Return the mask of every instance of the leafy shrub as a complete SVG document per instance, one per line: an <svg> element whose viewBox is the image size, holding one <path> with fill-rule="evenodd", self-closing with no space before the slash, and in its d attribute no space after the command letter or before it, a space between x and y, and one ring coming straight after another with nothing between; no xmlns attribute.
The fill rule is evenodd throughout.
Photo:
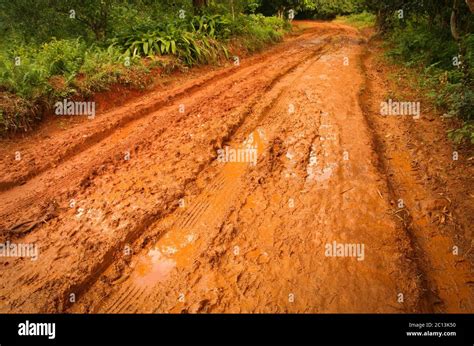
<svg viewBox="0 0 474 346"><path fill-rule="evenodd" d="M228 38L231 32L229 27L232 22L229 16L219 15L205 15L201 16L197 16L193 17L191 21L191 25L192 31L198 33L214 38Z"/></svg>
<svg viewBox="0 0 474 346"><path fill-rule="evenodd" d="M343 15L353 14L357 11L358 7L356 2L352 0L316 0L315 3L314 18L321 19L333 19L338 16Z"/></svg>
<svg viewBox="0 0 474 346"><path fill-rule="evenodd" d="M474 144L474 123L470 123L466 122L462 127L458 129L450 130L448 133L449 138L455 142L456 144L460 144L464 141L466 140L470 142L472 144Z"/></svg>
<svg viewBox="0 0 474 346"><path fill-rule="evenodd" d="M182 20L175 23L162 23L157 25L153 28L147 25L131 29L129 33L124 33L111 41L111 46L122 49L126 57L152 57L156 55L174 55L182 59L185 64L192 65L199 63L205 63L214 62L221 56L227 56L228 52L224 44L218 41L230 36L229 24L232 22L224 16L218 15L203 15L193 17L188 21Z"/></svg>
<svg viewBox="0 0 474 346"><path fill-rule="evenodd" d="M245 48L251 52L257 51L269 44L279 42L283 37L283 35L291 29L291 25L285 20L275 17L266 17L260 14L255 15L253 14L246 16L239 16L232 24L230 29L234 37L235 36L240 37Z"/></svg>
<svg viewBox="0 0 474 346"><path fill-rule="evenodd" d="M26 99L35 99L52 90L48 80L53 76L61 75L67 80L71 80L75 75L83 63L85 46L81 40L53 40L38 47L34 47L20 46L7 52L0 60L0 85L9 92L14 93ZM19 58L19 65L15 64L17 57Z"/></svg>
<svg viewBox="0 0 474 346"><path fill-rule="evenodd" d="M163 32L158 32L136 33L123 37L115 42L112 47L121 47L124 52L124 56L133 58L138 57L153 57L156 55L174 55L182 59L184 63L191 66L200 63L208 63L217 61L218 57L223 55L227 56L227 51L224 45L211 37L195 32L177 31Z"/></svg>
<svg viewBox="0 0 474 346"><path fill-rule="evenodd" d="M228 57L228 51L225 43L232 37L240 37L249 51L255 51L263 47L267 44L281 40L283 33L289 29L289 24L282 19L260 15L238 15L234 21L227 15L203 15L192 17L189 21L183 20L172 23L165 23L157 24L154 29L147 25L131 29L129 33L124 33L112 40L111 47L117 47L122 50L126 57L152 57L156 55L173 55L181 59L185 64L190 66L201 63L214 63L221 57Z"/></svg>
<svg viewBox="0 0 474 346"><path fill-rule="evenodd" d="M396 26L389 36L389 41L391 45L389 55L395 59L405 61L407 66L414 66L422 64L425 66L430 66L437 64L437 68L452 69L452 58L457 55L458 49L456 44L451 38L450 33L437 27L433 27L425 20L420 20L416 21L410 21L404 25L400 25Z"/></svg>
<svg viewBox="0 0 474 346"><path fill-rule="evenodd" d="M113 48L105 49L95 46L87 47L81 39L67 40L54 40L39 46L18 46L14 49L0 53L0 91L2 95L0 127L5 131L28 130L35 120L39 118L39 112L43 112L54 103L57 99L75 95L86 97L91 95L95 91L104 90L108 85L118 82L130 83L128 76L135 73L144 74L148 72L141 64L141 60L132 60L132 65L128 68L120 61L124 59L119 51ZM15 64L16 56L20 58L20 65ZM142 81L141 77L135 80Z"/></svg>
<svg viewBox="0 0 474 346"><path fill-rule="evenodd" d="M334 19L338 16L344 16L361 12L363 8L361 0L305 0L295 4L293 4L292 8L296 8L298 18L329 19Z"/></svg>
<svg viewBox="0 0 474 346"><path fill-rule="evenodd" d="M450 131L450 138L460 143L464 138L471 141L472 127L471 122L474 118L474 35L470 34L463 37L460 45L466 47L466 51L462 68L454 65L452 60L460 54L458 44L452 39L450 31L438 26L432 26L427 18L417 18L395 26L389 34L389 50L387 55L396 62L401 62L407 66L419 69L419 82L421 87L427 91L427 95L432 99L435 105L445 111L451 117L457 116L466 121L466 125L462 129Z"/></svg>
<svg viewBox="0 0 474 346"><path fill-rule="evenodd" d="M0 106L0 128L6 131L23 129L27 130L39 115L59 99L71 96L88 97L116 83L142 88L150 80L144 76L149 73L151 68L163 61L156 56L165 55L171 57L172 63L163 63L168 66L176 66L214 63L229 56L228 47L235 38L250 52L263 48L267 44L279 41L285 32L290 29L290 24L282 19L265 17L261 15L206 14L178 19L161 15L162 20L158 21L153 19L156 14L142 16L139 10L130 5L115 6L110 26L115 31L115 37L94 44L90 43L88 35L77 39L53 39L43 44L27 43L20 39L15 43L15 36L10 35L8 39L0 43L4 49L0 50L0 94L3 100ZM17 67L15 57L20 57L21 63ZM11 103L5 102L5 98L15 101Z"/></svg>

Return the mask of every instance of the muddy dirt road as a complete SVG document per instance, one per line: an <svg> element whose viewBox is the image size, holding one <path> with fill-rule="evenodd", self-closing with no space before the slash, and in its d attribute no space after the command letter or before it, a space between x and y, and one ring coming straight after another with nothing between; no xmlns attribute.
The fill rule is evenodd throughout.
<svg viewBox="0 0 474 346"><path fill-rule="evenodd" d="M382 118L375 110L386 95L376 70L370 71L372 62L366 36L357 30L340 24L314 23L302 33L256 56L240 59L240 64L204 72L147 94L52 135L37 136L32 140L15 140L2 144L0 188L0 243L35 244L38 258L0 257L0 312L78 312L109 313L142 312L414 312L426 311L474 312L472 264L469 258L473 199L468 196L460 216L449 212L460 196L442 198L419 179L409 150L400 146L407 134L401 122L424 132L425 120ZM431 217L438 211L448 213L457 227L449 227L449 222L433 223Z"/></svg>

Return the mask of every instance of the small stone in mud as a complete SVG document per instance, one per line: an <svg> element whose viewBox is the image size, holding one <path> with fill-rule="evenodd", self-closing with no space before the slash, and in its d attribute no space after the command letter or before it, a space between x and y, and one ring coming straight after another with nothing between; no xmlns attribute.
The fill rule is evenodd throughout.
<svg viewBox="0 0 474 346"><path fill-rule="evenodd" d="M270 260L270 258L268 254L266 253L261 254L258 258L257 261L258 264L264 264L269 262Z"/></svg>

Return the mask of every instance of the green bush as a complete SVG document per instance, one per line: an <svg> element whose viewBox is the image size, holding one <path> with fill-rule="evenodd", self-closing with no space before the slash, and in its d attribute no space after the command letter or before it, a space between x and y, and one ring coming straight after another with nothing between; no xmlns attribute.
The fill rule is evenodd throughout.
<svg viewBox="0 0 474 346"><path fill-rule="evenodd" d="M427 90L427 96L431 98L436 106L441 109L450 117L456 116L466 121L465 126L461 129L450 132L450 138L459 142L464 138L471 141L472 126L470 122L474 119L474 34L464 35L459 43L455 42L451 36L450 30L439 26L432 25L429 18L423 18L412 19L394 26L388 34L388 57L398 63L402 63L406 66L415 68L419 71L418 80L423 90ZM459 57L459 45L465 47L463 66L455 66L454 59Z"/></svg>
<svg viewBox="0 0 474 346"><path fill-rule="evenodd" d="M42 112L59 99L73 95L88 97L95 91L103 90L111 84L123 81L130 85L128 76L132 73L144 74L148 72L144 67L140 59L132 59L130 67L125 67L122 54L115 48L104 49L94 45L87 48L85 43L81 39L67 40L54 40L36 47L32 45L26 46L19 45L15 48L0 53L0 92L2 97L0 107L2 111L0 119L0 127L3 131L28 130L36 119L40 118L38 112ZM16 64L16 57L20 57L19 65ZM80 75L81 82L77 81Z"/></svg>
<svg viewBox="0 0 474 346"><path fill-rule="evenodd" d="M374 14L367 12L363 12L361 13L353 14L345 16L338 16L336 21L351 25L361 29L374 26L375 25L376 17Z"/></svg>
<svg viewBox="0 0 474 346"><path fill-rule="evenodd" d="M389 41L391 45L391 49L388 54L395 59L405 61L408 66L414 66L422 64L425 66L430 66L437 64L438 68L450 69L453 67L452 62L452 58L458 54L458 47L451 37L450 32L431 25L425 20L419 20L415 21L410 21L404 25L397 26L389 35Z"/></svg>
<svg viewBox="0 0 474 346"><path fill-rule="evenodd" d="M282 19L265 17L261 15L244 15L240 13L204 14L197 16L186 16L180 19L176 14L161 15L162 20L156 22L157 13L142 15L139 10L130 5L122 5L114 8L111 22L109 26L115 34L112 38L91 43L89 35L75 39L53 39L41 44L25 41L10 34L7 40L0 42L0 64L0 94L2 98L0 106L0 127L6 131L22 129L27 130L38 116L37 112L43 112L58 100L70 96L89 97L95 92L103 90L115 83L144 87L149 78L142 78L155 66L166 60L156 58L162 55L174 57L169 65L176 66L215 63L229 56L228 47L235 38L250 52L263 48L267 44L276 42L282 39L284 33L290 29L290 24ZM20 65L15 64L15 57L20 57Z"/></svg>
<svg viewBox="0 0 474 346"><path fill-rule="evenodd" d="M315 0L315 8L313 17L317 19L333 19L341 15L347 15L352 14L358 11L359 7L357 1L351 0Z"/></svg>
<svg viewBox="0 0 474 346"><path fill-rule="evenodd" d="M74 77L82 65L84 60L85 46L79 38L75 40L53 40L38 47L30 46L20 46L5 53L0 60L0 85L9 92L14 93L26 99L35 99L40 97L51 90L49 79L54 76L63 76L68 82ZM16 58L19 58L19 65L16 64Z"/></svg>
<svg viewBox="0 0 474 346"><path fill-rule="evenodd" d="M181 59L186 65L193 65L203 63L214 63L221 57L228 57L227 42L231 37L239 37L243 42L245 48L252 52L262 48L269 43L278 42L290 26L286 21L278 18L253 15L238 15L234 20L228 15L205 15L192 17L189 21L185 20L174 22L156 24L153 28L148 25L142 25L127 32L112 40L111 46L120 48L127 57L152 57L156 55L174 55Z"/></svg>
<svg viewBox="0 0 474 346"><path fill-rule="evenodd" d="M416 68L420 71L419 78L420 86L427 90L427 95L432 99L436 106L446 111L449 116L456 116L468 121L474 119L474 93L472 84L474 73L474 63L472 51L474 51L473 39L474 35L470 35L465 38L468 48L464 63L467 70L465 74L460 67L453 66L453 58L458 56L458 46L447 35L433 30L423 25L418 27L409 23L405 31L398 29L390 36L390 49L387 54L395 61L402 62L407 66Z"/></svg>
<svg viewBox="0 0 474 346"><path fill-rule="evenodd" d="M233 23L230 29L234 36L240 37L245 48L251 52L257 51L269 44L279 42L283 37L283 35L291 29L291 25L285 20L275 17L266 17L260 14L253 14L246 16L239 16Z"/></svg>
<svg viewBox="0 0 474 346"><path fill-rule="evenodd" d="M454 142L457 144L459 144L466 140L470 142L472 144L474 144L474 123L470 122L465 122L462 127L458 129L450 130L448 133L449 138Z"/></svg>

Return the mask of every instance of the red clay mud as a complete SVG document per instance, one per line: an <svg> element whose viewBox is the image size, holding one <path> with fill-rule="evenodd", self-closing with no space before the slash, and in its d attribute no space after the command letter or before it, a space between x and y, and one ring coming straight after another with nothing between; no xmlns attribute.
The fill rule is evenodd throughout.
<svg viewBox="0 0 474 346"><path fill-rule="evenodd" d="M463 184L446 184L442 197L412 166L434 167L416 148L423 148L422 140L405 141L413 132L431 142L443 135L432 122L382 117L377 113L378 104L386 98L386 77L374 60L366 35L353 28L339 24L305 23L306 31L260 54L241 60L241 65L209 70L150 92L125 104L97 114L94 120L78 122L50 136L10 140L1 148L0 240L38 245L38 259L1 257L0 312L87 312L94 313L165 312L423 312L431 311L474 312L472 262L468 251L472 237L468 230L473 215L472 204L466 203L441 226L433 222L437 212L448 215L463 192ZM450 149L447 141L436 144L447 165ZM472 177L472 166L465 166L462 174ZM451 252L454 244L460 248L458 256ZM396 202L401 198L406 202L401 209ZM16 151L21 152L21 160L15 161Z"/></svg>

